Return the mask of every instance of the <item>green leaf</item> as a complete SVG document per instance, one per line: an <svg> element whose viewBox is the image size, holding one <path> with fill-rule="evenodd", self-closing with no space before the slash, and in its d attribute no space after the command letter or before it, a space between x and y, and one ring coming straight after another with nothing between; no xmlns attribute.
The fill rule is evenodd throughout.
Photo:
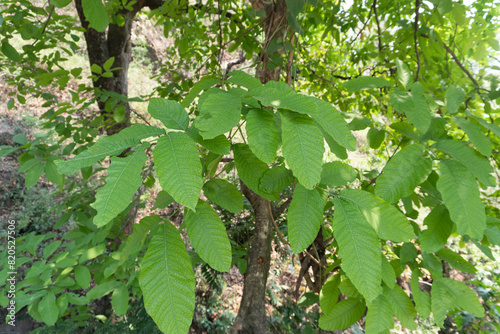
<svg viewBox="0 0 500 334"><path fill-rule="evenodd" d="M484 205L480 198L480 194L477 183L466 167L456 161L448 160L441 160L438 169L439 179L436 186L442 196L444 202L450 213L451 220L457 225L458 231L461 235L468 235L472 238L480 240L483 236L486 226L486 217Z"/></svg>
<svg viewBox="0 0 500 334"><path fill-rule="evenodd" d="M200 135L205 139L211 139L227 132L237 125L241 117L241 99L225 91L219 90L214 91L210 91L206 98L199 104L200 114L196 118L193 125L200 131Z"/></svg>
<svg viewBox="0 0 500 334"><path fill-rule="evenodd" d="M58 172L57 167L53 161L47 161L45 167L44 171L46 176L49 181L56 184L61 185L64 183L64 177Z"/></svg>
<svg viewBox="0 0 500 334"><path fill-rule="evenodd" d="M58 241L55 241L46 246L43 251L43 257L46 259L48 259L58 248L61 245L62 241L60 240L56 240ZM17 262L16 263L17 265Z"/></svg>
<svg viewBox="0 0 500 334"><path fill-rule="evenodd" d="M97 257L102 254L106 251L106 244L101 243L94 247L90 248L85 248L81 254L79 261L80 265L81 264L89 260L91 260Z"/></svg>
<svg viewBox="0 0 500 334"><path fill-rule="evenodd" d="M107 295L120 286L122 283L119 282L115 280L111 280L103 283L101 283L93 288L89 291L87 292L86 297L91 300L94 300L102 297Z"/></svg>
<svg viewBox="0 0 500 334"><path fill-rule="evenodd" d="M267 163L271 163L275 160L279 142L278 130L275 124L273 114L269 111L264 109L260 110L256 109L251 109L246 116L247 123L246 124L246 130L248 138L248 143L250 148L259 159Z"/></svg>
<svg viewBox="0 0 500 334"><path fill-rule="evenodd" d="M71 0L51 0L51 4L58 8L62 8L67 6L73 1Z"/></svg>
<svg viewBox="0 0 500 334"><path fill-rule="evenodd" d="M111 57L107 59L103 65L103 68L106 72L109 71L115 60L115 57Z"/></svg>
<svg viewBox="0 0 500 334"><path fill-rule="evenodd" d="M308 307L315 304L319 302L319 297L314 291L310 291L303 294L297 302L297 306L302 307Z"/></svg>
<svg viewBox="0 0 500 334"><path fill-rule="evenodd" d="M106 157L116 155L121 153L126 149L138 145L142 139L144 139L161 135L166 132L162 129L141 124L135 124L124 129L117 134L110 136L102 137L92 146L87 150L80 153L69 161L57 160L55 162L61 174L71 174L86 166L90 166L97 161Z"/></svg>
<svg viewBox="0 0 500 334"><path fill-rule="evenodd" d="M25 134L21 132L13 136L12 139L15 143L17 143L21 145L26 145L28 142L28 140Z"/></svg>
<svg viewBox="0 0 500 334"><path fill-rule="evenodd" d="M211 76L205 76L192 87L192 88L181 103L181 107L187 108L194 100L199 94L201 91L206 90L213 86L214 85L220 81L216 78Z"/></svg>
<svg viewBox="0 0 500 334"><path fill-rule="evenodd" d="M293 17L297 17L302 10L306 0L286 0L286 4L288 9L289 9L290 13Z"/></svg>
<svg viewBox="0 0 500 334"><path fill-rule="evenodd" d="M421 319L427 319L430 315L431 309L431 305L430 298L429 294L425 292L420 289L419 277L421 276L421 272L418 270L414 270L410 281L410 285L414 302L415 302L416 311L417 311Z"/></svg>
<svg viewBox="0 0 500 334"><path fill-rule="evenodd" d="M427 225L427 229L421 232L419 238L421 246L421 250L428 253L432 253L437 251L443 247L447 242L447 240L451 233L454 225L450 218L449 213L445 206L440 204L431 211L424 220L424 224Z"/></svg>
<svg viewBox="0 0 500 334"><path fill-rule="evenodd" d="M299 183L297 183L294 191L293 196L288 212L287 219L289 232L288 236L292 250L296 255L312 244L317 235L323 219L323 209L327 200L327 194L319 189L314 189L308 190Z"/></svg>
<svg viewBox="0 0 500 334"><path fill-rule="evenodd" d="M148 157L142 150L138 151L125 158L115 157L111 158L111 164L108 168L108 175L106 179L106 185L98 189L95 202L91 206L98 212L94 219L94 223L97 227L101 227L107 224L128 206L132 200L135 193L142 183L141 171Z"/></svg>
<svg viewBox="0 0 500 334"><path fill-rule="evenodd" d="M51 326L55 324L59 317L59 309L56 303L56 298L53 292L49 291L40 301L38 306L38 310L42 318L46 325Z"/></svg>
<svg viewBox="0 0 500 334"><path fill-rule="evenodd" d="M327 134L331 136L335 142L351 151L356 150L356 139L349 129L347 123L338 110L329 103L318 99L314 99L317 106L318 113L311 116Z"/></svg>
<svg viewBox="0 0 500 334"><path fill-rule="evenodd" d="M82 0L82 4L83 10L86 20L89 20L90 26L99 32L103 32L107 28L109 24L109 20L107 11L103 4L102 0Z"/></svg>
<svg viewBox="0 0 500 334"><path fill-rule="evenodd" d="M359 320L364 314L366 310L365 302L362 299L351 298L341 301L333 307L329 313L324 315L320 317L319 322L319 327L325 330L331 330L329 331L345 329L347 328Z"/></svg>
<svg viewBox="0 0 500 334"><path fill-rule="evenodd" d="M156 215L150 215L152 216L147 216L141 219L139 223L133 225L133 230L132 234L127 237L125 244L121 253L120 264L124 263L127 258L131 255L136 253L140 251L150 230L156 225L163 220L163 219Z"/></svg>
<svg viewBox="0 0 500 334"><path fill-rule="evenodd" d="M441 140L431 146L448 154L456 160L460 162L467 167L472 174L481 182L487 186L495 187L495 178L490 174L494 171L489 162L485 157L480 155L477 151L459 141L453 140Z"/></svg>
<svg viewBox="0 0 500 334"><path fill-rule="evenodd" d="M219 155L225 155L230 154L230 144L226 137L224 135L220 135L212 139L202 140L201 139L199 143L210 151Z"/></svg>
<svg viewBox="0 0 500 334"><path fill-rule="evenodd" d="M340 291L338 287L340 282L340 276L341 275L337 274L329 277L326 281L322 287L319 295L319 299L322 313L325 314L329 314L334 307L337 303L338 299L339 299Z"/></svg>
<svg viewBox="0 0 500 334"><path fill-rule="evenodd" d="M484 309L473 291L463 283L449 278L434 279L431 292L432 310L436 324L441 327L448 312L448 310L457 308L468 312L480 317L484 317Z"/></svg>
<svg viewBox="0 0 500 334"><path fill-rule="evenodd" d="M337 198L333 199L335 207L334 216L332 225L335 238L339 246L339 254L342 261L342 268L345 272L347 276L358 290L368 301L372 301L380 294L381 290L380 286L382 275L381 271L380 242L374 230L367 221L355 205Z"/></svg>
<svg viewBox="0 0 500 334"><path fill-rule="evenodd" d="M336 161L323 164L320 184L322 184L334 187L346 185L351 182L355 180L358 174L357 170L347 164L337 161Z"/></svg>
<svg viewBox="0 0 500 334"><path fill-rule="evenodd" d="M324 141L321 132L308 116L287 111L284 111L282 121L283 154L287 162L294 174L302 185L308 189L312 189L321 180L322 162L324 151Z"/></svg>
<svg viewBox="0 0 500 334"><path fill-rule="evenodd" d="M368 309L366 317L365 332L367 334L377 334L386 330L392 329L394 326L394 318L391 306L387 299L384 295L379 295L368 305Z"/></svg>
<svg viewBox="0 0 500 334"><path fill-rule="evenodd" d="M461 256L458 254L447 248L444 248L435 253L437 256L448 263L455 268L464 272L472 273L473 275L477 271L475 267L468 262Z"/></svg>
<svg viewBox="0 0 500 334"><path fill-rule="evenodd" d="M390 304L393 312L404 327L413 330L417 330L417 325L415 321L417 314L414 306L408 295L404 292L400 286L396 285L393 289L389 289L388 287L384 286L384 296L386 297Z"/></svg>
<svg viewBox="0 0 500 334"><path fill-rule="evenodd" d="M211 139L204 140L199 133L198 129L194 127L190 127L186 133L195 141L207 149L211 152L220 155L226 155L230 153L230 144L227 138L223 135L216 136L215 138Z"/></svg>
<svg viewBox="0 0 500 334"><path fill-rule="evenodd" d="M389 203L394 203L403 197L406 197L413 193L415 188L427 179L432 169L432 164L431 160L423 157L422 155L425 149L424 145L418 144L413 144L405 147L395 155L389 161L383 169L382 173L377 179L375 189L375 194Z"/></svg>
<svg viewBox="0 0 500 334"><path fill-rule="evenodd" d="M465 98L464 93L462 89L452 85L447 88L445 95L446 112L449 114L456 114L460 106L465 100Z"/></svg>
<svg viewBox="0 0 500 334"><path fill-rule="evenodd" d="M225 180L219 179L212 179L203 185L203 190L206 197L211 201L231 212L236 213L240 212L243 208L243 200L242 196L240 192L234 185L229 182Z"/></svg>
<svg viewBox="0 0 500 334"><path fill-rule="evenodd" d="M152 207L152 211L153 210L157 208L163 209L175 201L171 195L167 192L163 190L162 190L158 193L154 206Z"/></svg>
<svg viewBox="0 0 500 334"><path fill-rule="evenodd" d="M329 135L316 123L316 124L322 131L324 137L329 147L331 152L335 154L338 158L344 160L348 158L348 155L345 148L339 144Z"/></svg>
<svg viewBox="0 0 500 334"><path fill-rule="evenodd" d="M463 117L453 116L454 120L467 135L469 139L476 147L479 152L484 155L489 156L492 154L492 144L490 140L483 132L479 126L475 124L470 122Z"/></svg>
<svg viewBox="0 0 500 334"><path fill-rule="evenodd" d="M91 301L85 296L80 296L74 293L69 292L68 295L68 299L71 304L78 305L85 305L89 303Z"/></svg>
<svg viewBox="0 0 500 334"><path fill-rule="evenodd" d="M44 163L39 163L27 171L25 177L25 185L28 189L35 185L38 181L42 175L44 171L45 165Z"/></svg>
<svg viewBox="0 0 500 334"><path fill-rule="evenodd" d="M89 270L86 266L82 266L80 265L74 268L74 270L75 280L81 288L86 289L89 287L91 280L91 274Z"/></svg>
<svg viewBox="0 0 500 334"><path fill-rule="evenodd" d="M479 117L473 115L472 117L478 121L481 125L492 132L497 136L500 137L500 127L494 124L490 123Z"/></svg>
<svg viewBox="0 0 500 334"><path fill-rule="evenodd" d="M13 61L18 62L22 61L22 58L15 48L9 43L7 39L4 39L2 42L1 49L2 53L8 58Z"/></svg>
<svg viewBox="0 0 500 334"><path fill-rule="evenodd" d="M154 98L149 101L148 107L148 111L151 116L156 119L160 120L167 128L172 129L183 130L187 130L189 123L189 117L186 111L177 101L169 100L161 98Z"/></svg>
<svg viewBox="0 0 500 334"><path fill-rule="evenodd" d="M398 81L402 84L405 89L407 89L411 83L413 79L410 71L407 65L399 59L396 59L397 73L397 77Z"/></svg>
<svg viewBox="0 0 500 334"><path fill-rule="evenodd" d="M238 70L235 70L230 73L231 77L226 80L226 82L235 84L241 86L242 86L250 90L251 89L255 89L261 87L262 87L262 83L255 77L248 74L242 71Z"/></svg>
<svg viewBox="0 0 500 334"><path fill-rule="evenodd" d="M128 308L129 300L129 292L127 288L124 284L122 284L117 288L115 289L112 295L111 302L114 311L117 316L121 316L126 314Z"/></svg>
<svg viewBox="0 0 500 334"><path fill-rule="evenodd" d="M262 105L276 108L287 109L301 114L310 115L314 115L318 113L317 107L314 99L308 96L298 94L289 88L283 89L283 86L288 86L284 83L277 83L274 81L269 81L265 86L255 89L250 92L254 98L260 101Z"/></svg>
<svg viewBox="0 0 500 334"><path fill-rule="evenodd" d="M193 210L195 210L202 187L202 168L197 147L193 141L187 134L179 132L171 132L160 138L153 152L155 167L161 187L166 191L179 203Z"/></svg>
<svg viewBox="0 0 500 334"><path fill-rule="evenodd" d="M386 131L384 130L379 130L375 127L371 127L368 132L367 135L367 140L370 147L370 148L374 149L378 149L383 142L385 138Z"/></svg>
<svg viewBox="0 0 500 334"><path fill-rule="evenodd" d="M371 89L376 88L391 86L391 83L385 79L380 77L375 77L361 76L348 81L343 83L343 86L350 92L357 92L361 90Z"/></svg>
<svg viewBox="0 0 500 334"><path fill-rule="evenodd" d="M405 242L415 237L413 229L404 214L391 205L385 202L378 197L366 191L354 189L346 189L340 192L339 197L355 205L365 218L367 222L371 225L381 239L397 242Z"/></svg>
<svg viewBox="0 0 500 334"><path fill-rule="evenodd" d="M213 269L223 272L228 272L231 265L232 255L230 242L224 225L219 216L207 202L199 200L196 208L196 212L187 209L185 213L185 218L186 228L190 241L194 248L203 260L207 262Z"/></svg>
<svg viewBox="0 0 500 334"><path fill-rule="evenodd" d="M148 249L142 261L139 283L143 293L146 311L151 316L162 332L170 334L174 333L178 334L187 333L191 324L195 305L195 280L190 259L178 230L169 222L165 222L157 231L149 245Z"/></svg>
<svg viewBox="0 0 500 334"><path fill-rule="evenodd" d="M290 186L293 181L293 176L292 172L282 165L278 165L280 166L275 166L268 170L264 172L260 180L260 184L259 186L262 191L270 194L278 192L285 189L286 187Z"/></svg>
<svg viewBox="0 0 500 334"><path fill-rule="evenodd" d="M385 284L391 289L395 286L396 282L396 274L393 267L392 266L386 257L382 252L381 255L381 261L382 267L381 265L382 273L382 279Z"/></svg>
<svg viewBox="0 0 500 334"><path fill-rule="evenodd" d="M260 190L260 179L269 168L266 164L257 158L246 144L233 144L234 160L240 179L253 191L259 195L269 200L274 201L279 199L279 194L274 193L272 194Z"/></svg>
<svg viewBox="0 0 500 334"><path fill-rule="evenodd" d="M407 116L408 120L420 131L424 133L427 131L431 123L431 116L429 107L427 101L423 95L424 89L422 85L418 82L411 86L412 92L405 92L397 88L391 96L390 101L396 111Z"/></svg>

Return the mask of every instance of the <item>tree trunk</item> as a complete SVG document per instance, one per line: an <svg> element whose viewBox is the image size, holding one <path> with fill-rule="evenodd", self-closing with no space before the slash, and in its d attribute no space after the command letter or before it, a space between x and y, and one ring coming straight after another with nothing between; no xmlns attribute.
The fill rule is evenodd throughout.
<svg viewBox="0 0 500 334"><path fill-rule="evenodd" d="M238 314L231 330L231 334L263 334L270 333L266 315L266 285L270 266L271 246L273 235L273 228L271 220L270 204L267 200L256 194L242 183L242 191L252 204L255 214L255 229L247 259L247 267L244 278L243 294ZM262 54L262 66L259 77L262 83L279 80L280 68L272 69L267 68L271 55L266 53L267 46L272 39L279 37L284 38L288 27L287 18L288 11L285 0L279 0L275 3L261 0L251 2L255 10L265 10L267 16L263 20L265 35L265 42Z"/></svg>
<svg viewBox="0 0 500 334"><path fill-rule="evenodd" d="M84 36L86 41L88 55L90 65L97 64L102 68L103 65L109 58L114 57L114 62L111 68L119 68L113 71L113 77L110 78L100 77L94 82L94 87L99 90L108 91L120 94L128 98L128 70L131 57L131 33L134 17L142 8L147 7L152 9L160 7L164 1L160 0L140 0L135 3L131 11L124 9L119 10L115 15L122 15L126 22L121 26L114 24L109 25L107 31L99 32L94 29L89 27L89 23L86 19L82 5L82 0L75 0L75 4L82 27L85 28ZM114 121L113 115L113 111L107 112L105 109L105 102L99 99L98 104L100 112L104 117L107 135L113 135L129 125L131 108L127 101L121 101L116 105L121 105L125 110L125 116L123 121L118 122Z"/></svg>

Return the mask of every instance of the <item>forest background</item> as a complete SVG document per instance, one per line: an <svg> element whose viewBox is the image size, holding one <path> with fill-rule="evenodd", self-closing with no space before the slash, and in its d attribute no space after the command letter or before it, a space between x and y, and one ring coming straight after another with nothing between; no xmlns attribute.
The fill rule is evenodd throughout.
<svg viewBox="0 0 500 334"><path fill-rule="evenodd" d="M2 253L0 265L2 317L8 318L10 256L16 256L16 320L26 333L88 332L245 333L319 333L339 331L374 333L416 331L498 332L499 323L497 260L500 239L498 184L500 119L498 115L498 4L493 1L271 1L147 1L54 0L50 2L2 1L0 18L2 101L0 132L1 179Z"/></svg>

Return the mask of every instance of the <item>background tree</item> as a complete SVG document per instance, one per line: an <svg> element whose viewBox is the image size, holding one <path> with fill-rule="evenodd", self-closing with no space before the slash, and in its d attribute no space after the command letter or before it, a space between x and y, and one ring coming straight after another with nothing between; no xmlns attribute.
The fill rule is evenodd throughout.
<svg viewBox="0 0 500 334"><path fill-rule="evenodd" d="M188 332L193 314L195 283L191 260L181 236L185 233L197 256L193 261L223 272L242 259L233 254L227 232L212 203L234 213L243 210L243 192L254 215L253 234L248 252L243 299L232 332L269 332L265 310L265 295L273 233L296 254L301 264L299 283L303 278L312 292L307 295L321 306L320 328L327 330L345 329L366 315L365 332L378 334L394 327L394 316L406 328L415 329L417 313L441 326L449 311L459 309L480 318L485 312L473 291L465 283L448 277L449 266L473 274L476 268L448 246L450 236L460 236L460 246L473 244L494 260L490 245L500 245L497 195L499 121L495 116L497 89L493 53L497 48L497 9L491 1L475 2L469 6L445 0L429 2L388 2L281 1L254 1L250 7L233 0L201 3L165 2L152 13L173 41L170 60L160 72L178 80L168 82L159 77L158 97L148 99L148 115L120 131L122 125L100 138L94 128L103 127L104 115L90 121L80 116L96 101L100 111L113 112L115 123L128 119L126 80L129 36L132 19L144 5L154 9L159 3L106 1L106 13L98 0L76 2L89 47L93 84L80 86L69 105L43 93L49 83L61 88L82 70L61 68L61 54L53 46L65 40L71 29L69 18L28 3L13 4L4 10L2 51L11 82L19 88L18 102L28 93L48 98L45 128L55 128L60 138L56 145L38 139L18 147L2 149L2 155L23 149L20 160L29 187L43 175L63 189L67 200L56 211L62 215L54 231L70 220L75 223L71 234L29 234L18 239L17 254L32 254L24 258L28 271L18 297L18 310L27 305L30 316L51 326L68 316L78 326L89 320L92 302L111 293L114 313L119 316L127 313L130 296L143 296L146 309L163 333ZM137 189L156 182L162 187L154 207L173 206L169 218L151 214L140 221L126 240L123 235L123 219L138 202ZM366 134L369 154L378 162L357 169L350 165L351 152L360 151L359 130ZM81 171L83 180L102 169L95 164L110 156L104 187L87 187L71 174ZM20 52L8 42L14 34L35 42ZM232 69L246 60L250 61L250 74ZM184 206L183 223L179 226L168 222L175 219ZM325 141L335 160L324 163ZM36 24L33 13L46 15L45 25ZM224 178L233 170L238 174L235 185ZM124 118L117 115L118 105L124 105ZM231 51L239 52L238 57L226 58ZM53 2L61 8L70 2ZM111 20L107 36L102 32Z"/></svg>

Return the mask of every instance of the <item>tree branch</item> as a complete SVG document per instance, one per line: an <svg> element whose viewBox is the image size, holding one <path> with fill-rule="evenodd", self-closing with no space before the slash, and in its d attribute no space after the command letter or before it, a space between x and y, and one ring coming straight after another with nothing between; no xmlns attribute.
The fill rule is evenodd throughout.
<svg viewBox="0 0 500 334"><path fill-rule="evenodd" d="M374 15L377 25L378 44L379 53L380 51L381 53L383 46L382 48L381 34L380 23L378 17L376 6L376 1L378 0L374 0L373 3L372 7L373 9Z"/></svg>
<svg viewBox="0 0 500 334"><path fill-rule="evenodd" d="M475 86L479 88L480 87L478 82L477 81L472 75L468 69L464 66L453 51L445 42L441 41L441 42L446 50L451 56L462 70L469 78L474 84ZM423 37L430 39L429 35L425 34L424 34L419 35Z"/></svg>

